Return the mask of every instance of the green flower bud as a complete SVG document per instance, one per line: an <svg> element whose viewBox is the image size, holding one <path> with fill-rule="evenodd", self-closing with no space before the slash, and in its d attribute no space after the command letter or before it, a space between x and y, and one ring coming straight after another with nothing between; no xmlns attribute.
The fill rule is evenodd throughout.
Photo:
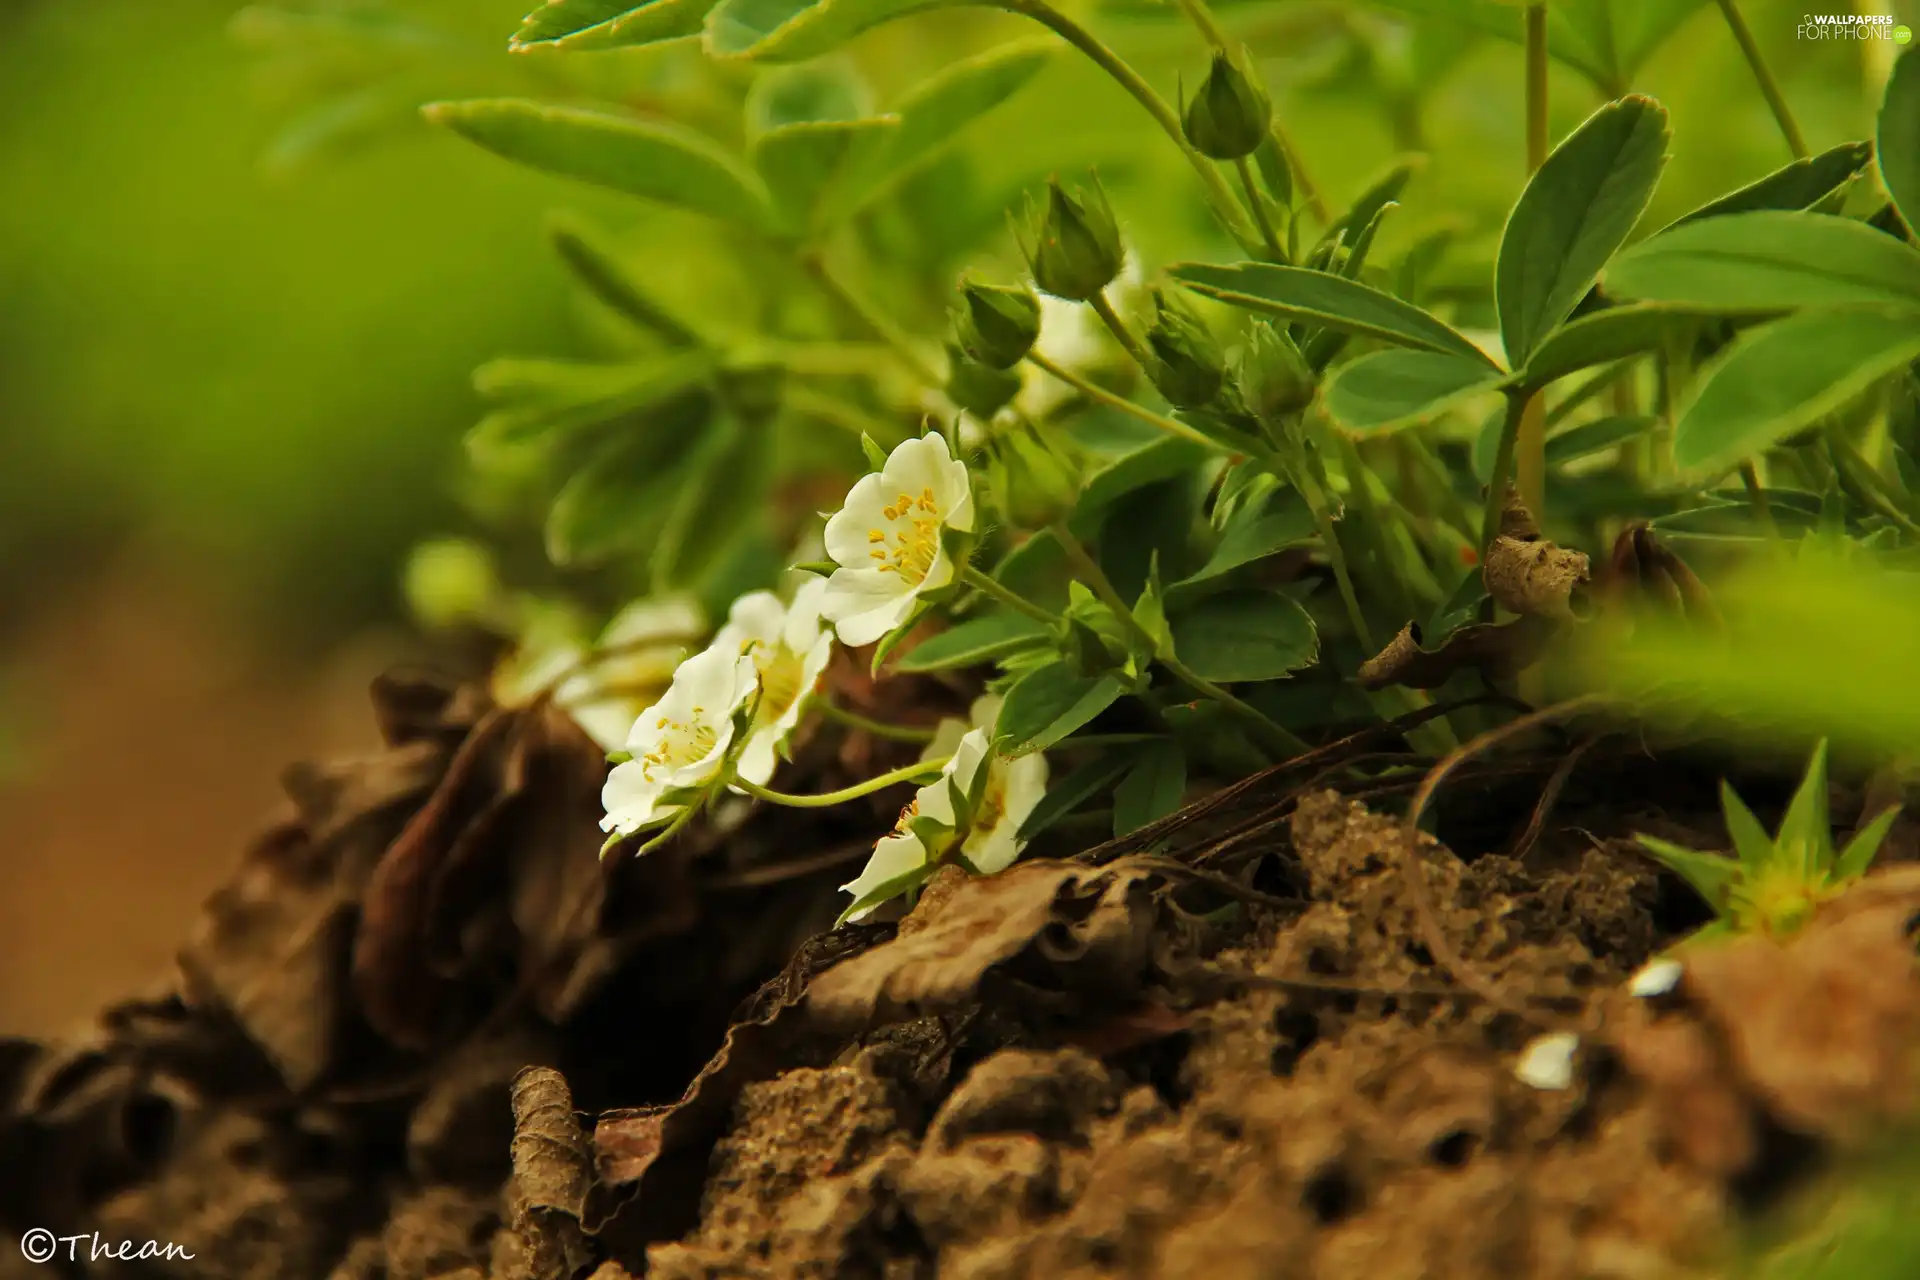
<svg viewBox="0 0 1920 1280"><path fill-rule="evenodd" d="M1264 424L1272 427L1302 411L1311 403L1315 395L1316 379L1297 347L1281 328L1261 322L1251 329L1236 371L1237 388L1245 408Z"/></svg>
<svg viewBox="0 0 1920 1280"><path fill-rule="evenodd" d="M1233 55L1216 51L1208 75L1184 113L1183 130L1187 139L1199 153L1219 161L1237 160L1253 154L1267 137L1271 119L1271 105L1267 93L1247 63L1244 53Z"/></svg>
<svg viewBox="0 0 1920 1280"><path fill-rule="evenodd" d="M1203 320L1168 291L1156 287L1152 295L1157 317L1145 336L1153 358L1149 374L1155 386L1170 404L1180 409L1196 409L1214 402L1224 385L1226 369L1224 354Z"/></svg>
<svg viewBox="0 0 1920 1280"><path fill-rule="evenodd" d="M1124 264L1124 251L1112 212L1099 183L1069 193L1056 178L1050 180L1045 207L1029 210L1031 246L1021 243L1037 287L1047 294L1071 301L1088 301L1101 293L1120 273Z"/></svg>
<svg viewBox="0 0 1920 1280"><path fill-rule="evenodd" d="M956 344L973 360L992 369L1010 369L1030 351L1040 332L1040 305L1030 290L987 285L963 280L960 301L953 309L953 327Z"/></svg>
<svg viewBox="0 0 1920 1280"><path fill-rule="evenodd" d="M405 568L404 592L413 615L429 629L444 629L488 621L496 611L501 588L492 561L485 549L471 541L450 538L428 541L414 548Z"/></svg>
<svg viewBox="0 0 1920 1280"><path fill-rule="evenodd" d="M1022 385L1020 375L1009 370L993 368L972 359L956 345L949 343L947 349L950 369L946 389L947 396L959 407L983 421L989 420L1012 400Z"/></svg>

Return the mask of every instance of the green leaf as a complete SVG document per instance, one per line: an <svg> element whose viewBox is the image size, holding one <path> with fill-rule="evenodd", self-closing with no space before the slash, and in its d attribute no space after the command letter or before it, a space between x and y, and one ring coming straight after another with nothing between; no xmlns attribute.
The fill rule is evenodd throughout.
<svg viewBox="0 0 1920 1280"><path fill-rule="evenodd" d="M1104 752L1083 763L1052 784L1046 794L1022 823L1017 834L1019 840L1027 841L1060 821L1094 796L1114 784L1135 762L1132 752L1124 749Z"/></svg>
<svg viewBox="0 0 1920 1280"><path fill-rule="evenodd" d="M773 209L760 179L712 140L678 125L520 99L479 99L429 104L421 109L427 117L502 157L550 173L595 184L761 230L771 227Z"/></svg>
<svg viewBox="0 0 1920 1280"><path fill-rule="evenodd" d="M1658 349L1667 340L1700 324L1697 315L1660 303L1610 307L1565 324L1546 336L1526 363L1522 377L1527 387L1538 390L1573 372Z"/></svg>
<svg viewBox="0 0 1920 1280"><path fill-rule="evenodd" d="M1871 162L1875 150L1871 143L1846 142L1817 155L1798 160L1754 182L1698 208L1670 224L1667 230L1702 219L1758 210L1803 210L1815 205L1855 177Z"/></svg>
<svg viewBox="0 0 1920 1280"><path fill-rule="evenodd" d="M1185 754L1178 743L1170 739L1161 739L1136 749L1135 759L1113 794L1113 834L1115 838L1123 837L1177 810L1185 794L1187 767Z"/></svg>
<svg viewBox="0 0 1920 1280"><path fill-rule="evenodd" d="M601 302L634 324L674 344L685 346L702 345L703 339L693 327L652 296L615 249L584 222L561 214L551 219L548 231L558 254L582 284Z"/></svg>
<svg viewBox="0 0 1920 1280"><path fill-rule="evenodd" d="M969 619L920 643L896 664L896 670L907 673L940 671L979 665L1011 652L1032 647L1049 640L1049 632L1037 622L1017 613L993 613Z"/></svg>
<svg viewBox="0 0 1920 1280"><path fill-rule="evenodd" d="M1502 336L1510 364L1522 367L1545 337L1562 323L1591 288L1601 269L1627 239L1651 198L1665 164L1668 135L1666 110L1649 98L1631 96L1602 107L1555 149L1525 188L1508 221L1497 256L1495 292Z"/></svg>
<svg viewBox="0 0 1920 1280"><path fill-rule="evenodd" d="M1741 866L1734 858L1692 850L1648 835L1640 835L1636 838L1664 866L1686 880L1718 914L1726 911L1732 887L1739 878Z"/></svg>
<svg viewBox="0 0 1920 1280"><path fill-rule="evenodd" d="M1264 503L1256 502L1245 505L1230 518L1206 562L1197 571L1167 587L1168 603L1193 598L1237 569L1311 540L1317 533L1311 510L1296 489L1288 489L1271 494Z"/></svg>
<svg viewBox="0 0 1920 1280"><path fill-rule="evenodd" d="M1658 234L1625 251L1607 268L1605 282L1610 293L1726 313L1762 313L1818 306L1878 305L1920 310L1920 252L1855 220L1816 213L1761 210L1701 220Z"/></svg>
<svg viewBox="0 0 1920 1280"><path fill-rule="evenodd" d="M1815 746L1801 783L1790 802L1773 843L1778 866L1793 872L1803 883L1812 884L1823 880L1831 868L1832 839L1828 791L1828 742L1822 738Z"/></svg>
<svg viewBox="0 0 1920 1280"><path fill-rule="evenodd" d="M996 736L1008 754L1045 750L1093 720L1127 691L1125 683L1112 674L1084 678L1075 674L1064 662L1056 662L1028 671L1007 691L996 725Z"/></svg>
<svg viewBox="0 0 1920 1280"><path fill-rule="evenodd" d="M1384 431L1430 420L1460 403L1503 387L1511 378L1481 362L1439 352L1400 349L1374 352L1343 365L1323 392L1326 410L1339 425L1351 431Z"/></svg>
<svg viewBox="0 0 1920 1280"><path fill-rule="evenodd" d="M711 55L724 58L743 58L766 63L802 62L832 51L863 31L900 17L954 4L956 0L721 0L706 19L706 48Z"/></svg>
<svg viewBox="0 0 1920 1280"><path fill-rule="evenodd" d="M1873 311L1804 312L1745 333L1713 366L1673 431L1673 463L1685 474L1707 474L1757 454L1842 406L1873 383L1897 372L1920 355L1920 322L1914 316L1892 317Z"/></svg>
<svg viewBox="0 0 1920 1280"><path fill-rule="evenodd" d="M1908 51L1897 60L1886 87L1877 124L1876 152L1882 179L1910 232L1920 236L1920 49Z"/></svg>
<svg viewBox="0 0 1920 1280"><path fill-rule="evenodd" d="M1334 220L1323 237L1323 242L1340 231L1346 231L1345 243L1353 245L1361 231L1373 224L1387 206L1397 201L1412 176L1425 166L1425 156L1413 155L1398 160L1366 188L1349 209Z"/></svg>
<svg viewBox="0 0 1920 1280"><path fill-rule="evenodd" d="M612 364L544 359L504 358L484 364L473 376L477 392L499 405L468 436L467 446L477 452L542 444L627 417L682 396L703 385L713 372L713 360L701 352L682 352L646 361Z"/></svg>
<svg viewBox="0 0 1920 1280"><path fill-rule="evenodd" d="M1706 0L1551 0L1548 9L1548 50L1551 57L1583 73L1604 93L1620 93L1650 56ZM1502 0L1373 0L1374 4L1394 10L1444 20L1515 43L1523 41L1521 6Z"/></svg>
<svg viewBox="0 0 1920 1280"><path fill-rule="evenodd" d="M1292 597L1269 591L1240 590L1215 595L1171 619L1176 651L1182 663L1204 679L1226 683L1277 679L1314 662L1319 642L1312 618Z"/></svg>
<svg viewBox="0 0 1920 1280"><path fill-rule="evenodd" d="M1612 415L1576 425L1548 438L1544 447L1545 460L1550 467L1556 467L1597 454L1652 432L1659 427L1659 419L1645 415Z"/></svg>
<svg viewBox="0 0 1920 1280"><path fill-rule="evenodd" d="M1775 842L1749 808L1727 782L1721 780L1720 795L1725 823L1733 843L1735 856L1746 874L1750 875L1763 870L1773 861Z"/></svg>
<svg viewBox="0 0 1920 1280"><path fill-rule="evenodd" d="M1197 293L1243 309L1285 317L1404 346L1462 356L1497 369L1497 365L1466 337L1427 312L1369 286L1337 276L1304 268L1251 262L1228 266L1184 262L1168 268L1168 274Z"/></svg>
<svg viewBox="0 0 1920 1280"><path fill-rule="evenodd" d="M772 478L772 459L765 432L730 416L717 416L692 444L689 477L676 488L665 524L653 542L649 562L653 592L661 594L691 586L692 581L746 537L765 527L768 489Z"/></svg>
<svg viewBox="0 0 1920 1280"><path fill-rule="evenodd" d="M1099 519L1112 504L1136 491L1166 480L1189 475L1212 455L1200 445L1177 437L1163 436L1121 455L1086 477L1070 521L1073 531L1081 537L1091 537L1098 532Z"/></svg>
<svg viewBox="0 0 1920 1280"><path fill-rule="evenodd" d="M797 235L817 237L851 207L877 161L886 154L902 123L895 115L852 120L827 120L792 123L772 129L756 137L751 150L752 162L771 193L785 223Z"/></svg>
<svg viewBox="0 0 1920 1280"><path fill-rule="evenodd" d="M602 0L548 0L528 16L509 42L509 49L519 53L537 47L571 50L591 50L650 44L698 35L715 0Z"/></svg>
<svg viewBox="0 0 1920 1280"><path fill-rule="evenodd" d="M608 442L564 484L549 510L545 528L546 553L556 566L571 567L596 564L616 554L644 549L658 538L676 492L686 483L689 474L682 456L694 437L686 433L629 431Z"/></svg>
<svg viewBox="0 0 1920 1280"><path fill-rule="evenodd" d="M834 928L839 928L856 915L914 890L927 882L940 868L939 864L930 861L882 883L848 906L835 921Z"/></svg>
<svg viewBox="0 0 1920 1280"><path fill-rule="evenodd" d="M902 121L886 155L886 188L905 178L973 122L995 109L1030 83L1054 58L1055 46L1049 41L1016 41L993 47L978 55L955 62L920 83L896 102L891 112Z"/></svg>
<svg viewBox="0 0 1920 1280"><path fill-rule="evenodd" d="M1862 877L1870 867L1893 822L1900 816L1902 809L1898 804L1882 811L1859 830L1835 859L1830 879L1835 883L1843 884Z"/></svg>

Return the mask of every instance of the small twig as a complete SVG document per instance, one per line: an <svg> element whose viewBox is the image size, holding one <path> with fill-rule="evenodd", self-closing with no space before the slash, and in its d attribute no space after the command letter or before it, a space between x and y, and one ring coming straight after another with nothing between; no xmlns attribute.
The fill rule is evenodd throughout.
<svg viewBox="0 0 1920 1280"><path fill-rule="evenodd" d="M1530 816L1528 824L1516 842L1509 856L1517 861L1525 859L1543 833L1546 822L1581 759L1600 739L1598 734L1581 739L1562 759L1549 778Z"/></svg>

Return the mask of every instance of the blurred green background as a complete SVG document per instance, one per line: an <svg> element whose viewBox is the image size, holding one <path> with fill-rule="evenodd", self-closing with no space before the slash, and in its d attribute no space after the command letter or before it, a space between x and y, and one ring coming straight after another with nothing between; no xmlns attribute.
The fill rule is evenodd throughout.
<svg viewBox="0 0 1920 1280"><path fill-rule="evenodd" d="M191 910L260 818L284 763L365 736L364 675L406 645L399 568L415 540L472 526L461 504L461 435L477 415L470 371L497 354L576 354L602 340L542 240L544 211L567 206L655 245L661 272L706 279L686 220L517 170L419 122L419 102L497 92L689 104L700 127L737 132L736 85L687 45L606 54L514 57L505 42L532 0L391 0L308 21L217 0L0 0L0 840L0 930L13 946L0 968L0 1022L30 1022L109 997L169 952ZM1502 216L1523 184L1519 50L1444 21L1452 0L1377 6L1317 0L1221 4L1227 26L1254 46L1314 177L1336 209L1405 148L1430 152L1380 250L1387 255L1447 220L1465 223L1465 272L1488 272ZM1085 59L1064 54L1041 80L963 143L983 191L1100 159L1122 220L1147 261L1218 251L1180 157ZM1652 216L1659 221L1783 164L1788 155L1712 3L1677 0L1690 15L1633 83L1673 108L1675 157ZM1795 40L1803 0L1749 0L1743 6L1815 149L1867 135L1888 46ZM854 49L884 101L963 51L1041 32L1015 17L969 11L924 15L868 33ZM1202 46L1171 5L1123 0L1088 18L1166 94L1204 72ZM1561 134L1601 100L1592 84L1556 66L1553 132ZM979 257L1011 272L1010 243L989 218ZM45 907L78 884L92 894L82 909ZM84 908L98 937L68 928ZM1877 9L1920 23L1908 2Z"/></svg>

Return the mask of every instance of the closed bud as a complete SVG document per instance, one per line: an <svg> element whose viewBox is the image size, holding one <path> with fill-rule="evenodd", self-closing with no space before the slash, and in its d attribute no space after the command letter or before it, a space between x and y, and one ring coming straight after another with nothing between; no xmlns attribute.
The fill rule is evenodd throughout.
<svg viewBox="0 0 1920 1280"><path fill-rule="evenodd" d="M1023 243L1035 283L1044 292L1066 300L1084 302L1098 296L1120 273L1124 264L1124 251L1111 209L1097 179L1091 187L1068 192L1057 178L1050 180L1045 205L1030 214L1031 247Z"/></svg>
<svg viewBox="0 0 1920 1280"><path fill-rule="evenodd" d="M962 281L960 302L953 308L953 333L958 346L973 360L992 369L1009 369L1029 353L1040 332L1040 308L1038 300L1028 289L1002 287Z"/></svg>
<svg viewBox="0 0 1920 1280"><path fill-rule="evenodd" d="M1022 385L1020 375L1009 370L992 368L972 359L956 345L948 343L949 371L946 393L954 403L983 422L989 420L1012 400Z"/></svg>
<svg viewBox="0 0 1920 1280"><path fill-rule="evenodd" d="M1152 293L1156 317L1146 336L1152 358L1149 376L1166 401L1179 409L1198 409L1215 401L1225 382L1225 355L1202 319L1165 290L1156 288Z"/></svg>
<svg viewBox="0 0 1920 1280"><path fill-rule="evenodd" d="M1196 151L1215 160L1238 160L1253 154L1267 137L1271 119L1271 101L1242 54L1233 55L1216 51L1207 77L1184 111L1183 132Z"/></svg>
<svg viewBox="0 0 1920 1280"><path fill-rule="evenodd" d="M1236 372L1237 387L1245 408L1264 424L1273 427L1304 410L1314 399L1316 383L1315 376L1296 346L1281 328L1261 322L1251 329Z"/></svg>

